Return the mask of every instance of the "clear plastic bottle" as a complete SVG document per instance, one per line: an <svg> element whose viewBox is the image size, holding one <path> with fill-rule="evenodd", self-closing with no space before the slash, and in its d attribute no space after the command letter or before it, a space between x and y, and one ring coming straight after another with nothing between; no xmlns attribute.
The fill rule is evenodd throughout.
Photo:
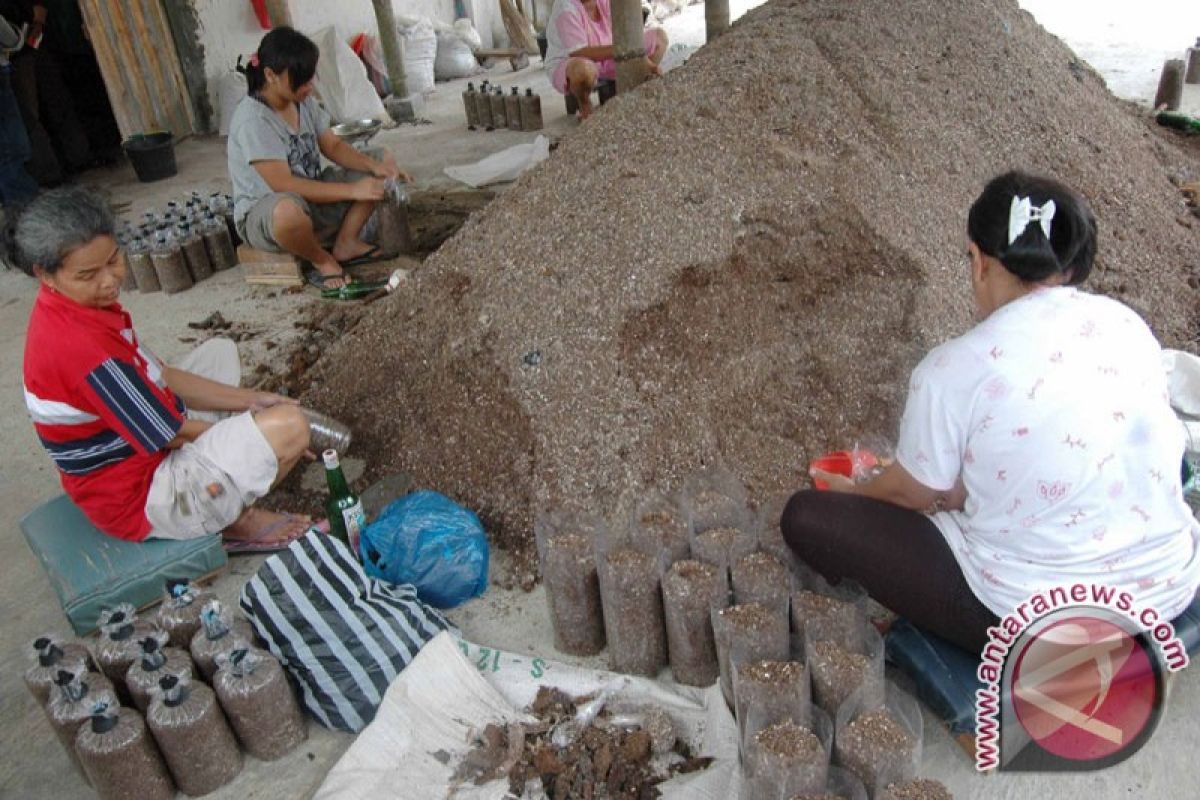
<svg viewBox="0 0 1200 800"><path fill-rule="evenodd" d="M532 88L527 88L525 95L521 97L521 130L526 131L542 130L543 126L543 121L540 96L533 93Z"/></svg>
<svg viewBox="0 0 1200 800"><path fill-rule="evenodd" d="M214 273L203 239L198 231L189 224L185 222L178 227L177 233L179 244L183 252L187 267L195 283L208 278Z"/></svg>
<svg viewBox="0 0 1200 800"><path fill-rule="evenodd" d="M231 268L238 263L236 252L229 234L228 227L223 219L210 212L204 217L200 230L213 269L219 271Z"/></svg>
<svg viewBox="0 0 1200 800"><path fill-rule="evenodd" d="M476 96L476 107L479 120L478 125L488 130L494 129L489 83L486 80L481 86L479 91Z"/></svg>
<svg viewBox="0 0 1200 800"><path fill-rule="evenodd" d="M494 128L498 130L508 128L505 99L501 87L496 87L490 99Z"/></svg>
<svg viewBox="0 0 1200 800"><path fill-rule="evenodd" d="M386 253L413 253L413 245L408 218L408 196L404 183L397 179L391 178L385 182L384 199L377 207L379 226L378 242L380 249Z"/></svg>
<svg viewBox="0 0 1200 800"><path fill-rule="evenodd" d="M505 96L505 111L508 130L522 131L520 111L520 97L518 87L513 86L510 95Z"/></svg>
<svg viewBox="0 0 1200 800"><path fill-rule="evenodd" d="M130 241L125 250L127 273L133 275L138 290L143 293L157 292L162 289L150 254L150 243L140 235L135 235Z"/></svg>
<svg viewBox="0 0 1200 800"><path fill-rule="evenodd" d="M476 103L476 97L477 93L473 82L469 82L466 89L462 94L462 98L466 117L468 130L475 130L479 123L479 118Z"/></svg>
<svg viewBox="0 0 1200 800"><path fill-rule="evenodd" d="M194 284L187 266L184 255L171 229L164 225L157 230L150 256L162 291L167 294L171 294L188 289Z"/></svg>

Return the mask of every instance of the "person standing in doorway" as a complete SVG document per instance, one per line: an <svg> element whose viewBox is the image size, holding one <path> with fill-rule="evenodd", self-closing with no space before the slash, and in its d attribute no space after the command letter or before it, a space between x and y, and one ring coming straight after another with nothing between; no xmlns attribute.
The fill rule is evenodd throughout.
<svg viewBox="0 0 1200 800"><path fill-rule="evenodd" d="M21 47L23 27L12 24L7 17L0 16L0 204L10 218L14 210L33 198L39 187L25 169L25 162L30 158L30 145L11 83L11 65L6 54Z"/></svg>

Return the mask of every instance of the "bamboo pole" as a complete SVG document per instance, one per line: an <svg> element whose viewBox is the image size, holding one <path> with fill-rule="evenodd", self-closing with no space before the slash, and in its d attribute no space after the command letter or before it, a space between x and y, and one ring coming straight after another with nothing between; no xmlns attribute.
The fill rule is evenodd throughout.
<svg viewBox="0 0 1200 800"><path fill-rule="evenodd" d="M372 0L376 17L379 36L392 89L392 96L399 98L409 97L403 55L403 44L400 40L395 21L391 0Z"/></svg>
<svg viewBox="0 0 1200 800"><path fill-rule="evenodd" d="M266 0L265 4L270 22L272 27L287 26L292 26L292 19L288 0Z"/></svg>
<svg viewBox="0 0 1200 800"><path fill-rule="evenodd" d="M730 14L728 0L705 0L706 42L710 42L727 29L730 24Z"/></svg>
<svg viewBox="0 0 1200 800"><path fill-rule="evenodd" d="M639 0L611 0L614 58L616 69L617 94L632 90L645 81L649 75L643 38L644 24Z"/></svg>

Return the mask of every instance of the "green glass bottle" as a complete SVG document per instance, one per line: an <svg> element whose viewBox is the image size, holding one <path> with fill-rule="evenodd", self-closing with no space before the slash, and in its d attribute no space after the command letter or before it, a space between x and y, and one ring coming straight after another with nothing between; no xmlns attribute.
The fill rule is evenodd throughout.
<svg viewBox="0 0 1200 800"><path fill-rule="evenodd" d="M358 554L361 533L366 524L365 514L361 500L351 491L341 468L337 451L333 449L323 451L323 457L330 496L326 503L326 510L330 526L330 535L340 539L348 545L354 553Z"/></svg>
<svg viewBox="0 0 1200 800"><path fill-rule="evenodd" d="M337 288L321 289L321 297L325 299L348 300L360 299L388 286L386 282L355 282Z"/></svg>

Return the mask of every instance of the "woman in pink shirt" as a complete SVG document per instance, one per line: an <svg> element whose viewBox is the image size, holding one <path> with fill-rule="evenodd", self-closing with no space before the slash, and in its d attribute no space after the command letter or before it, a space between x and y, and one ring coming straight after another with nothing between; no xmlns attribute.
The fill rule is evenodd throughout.
<svg viewBox="0 0 1200 800"><path fill-rule="evenodd" d="M562 94L572 93L578 103L581 119L589 118L592 110L590 95L599 80L615 79L615 68L610 0L555 0L546 29L548 43L545 64L553 86ZM659 65L667 50L668 40L665 31L653 28L644 30L644 47L650 74L660 74Z"/></svg>

